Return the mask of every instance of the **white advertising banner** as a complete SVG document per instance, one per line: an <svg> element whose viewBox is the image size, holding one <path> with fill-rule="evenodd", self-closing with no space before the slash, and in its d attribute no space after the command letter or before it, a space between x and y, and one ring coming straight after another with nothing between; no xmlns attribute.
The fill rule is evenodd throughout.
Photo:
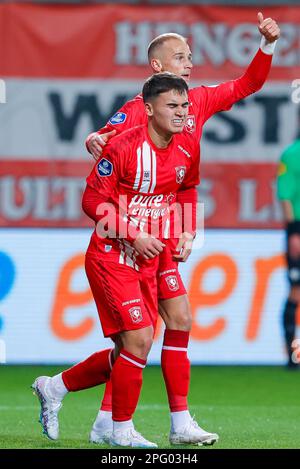
<svg viewBox="0 0 300 469"><path fill-rule="evenodd" d="M283 233L278 231L233 230L206 230L204 246L194 250L187 263L179 267L190 298L193 320L189 350L189 356L193 364L283 364L285 359L281 325L281 312L287 290L283 253L284 240ZM1 353L0 362L13 363L73 363L104 347L110 346L110 340L103 338L96 310L84 271L84 254L87 247L91 231L86 229L2 229L0 236L0 337ZM149 359L149 363L159 363L163 330L162 322L159 321L153 347Z"/></svg>
<svg viewBox="0 0 300 469"><path fill-rule="evenodd" d="M80 160L87 161L89 157L85 145L85 139L90 132L104 126L118 108L141 91L146 74L142 80L122 80L38 79L27 80L11 78L6 80L9 105L1 107L0 118L0 160L10 159L27 161ZM287 80L278 82L267 83L261 91L236 104L230 112L216 114L205 124L201 141L203 162L250 163L277 162L282 149L292 141L297 133L297 107L291 97L298 91L292 87L292 82ZM190 86L210 85L222 82L223 80L205 81L192 82Z"/></svg>

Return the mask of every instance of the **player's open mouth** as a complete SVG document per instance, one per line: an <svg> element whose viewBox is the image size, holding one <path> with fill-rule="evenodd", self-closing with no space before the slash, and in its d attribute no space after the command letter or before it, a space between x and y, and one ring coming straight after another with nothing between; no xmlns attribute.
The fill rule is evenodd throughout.
<svg viewBox="0 0 300 469"><path fill-rule="evenodd" d="M176 119L172 120L172 123L177 126L183 125L185 121L183 120L185 119Z"/></svg>

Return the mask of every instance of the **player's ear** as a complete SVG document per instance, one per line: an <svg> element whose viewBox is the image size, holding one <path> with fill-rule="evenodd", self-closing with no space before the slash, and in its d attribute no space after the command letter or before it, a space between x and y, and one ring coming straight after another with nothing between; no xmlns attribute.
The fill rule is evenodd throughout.
<svg viewBox="0 0 300 469"><path fill-rule="evenodd" d="M145 105L145 110L146 114L148 117L152 117L153 115L153 107L151 103L150 102L146 102Z"/></svg>
<svg viewBox="0 0 300 469"><path fill-rule="evenodd" d="M151 58L150 65L151 67L154 72L158 73L162 71L162 65L159 59L157 59L153 58L152 60Z"/></svg>

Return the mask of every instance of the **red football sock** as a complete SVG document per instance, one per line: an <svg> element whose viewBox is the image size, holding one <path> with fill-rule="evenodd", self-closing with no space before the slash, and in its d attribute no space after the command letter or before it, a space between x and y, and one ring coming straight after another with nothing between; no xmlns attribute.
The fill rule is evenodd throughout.
<svg viewBox="0 0 300 469"><path fill-rule="evenodd" d="M139 358L123 349L116 360L111 373L112 391L112 417L114 421L126 421L131 419L137 405L142 385L142 375L143 369L146 365L146 361Z"/></svg>
<svg viewBox="0 0 300 469"><path fill-rule="evenodd" d="M111 348L95 353L83 361L75 365L62 373L62 378L66 387L67 387L68 391L77 391L95 386L104 383L109 380L112 367L114 360L113 351Z"/></svg>
<svg viewBox="0 0 300 469"><path fill-rule="evenodd" d="M166 329L164 335L164 339L161 357L161 362L162 370L168 395L169 405L171 412L176 412L186 410L188 409L187 399L190 380L190 362L187 356L187 351L189 336L189 331L172 330Z"/></svg>
<svg viewBox="0 0 300 469"><path fill-rule="evenodd" d="M100 410L111 412L112 410L112 385L111 380L110 380L106 382L105 389L101 405Z"/></svg>

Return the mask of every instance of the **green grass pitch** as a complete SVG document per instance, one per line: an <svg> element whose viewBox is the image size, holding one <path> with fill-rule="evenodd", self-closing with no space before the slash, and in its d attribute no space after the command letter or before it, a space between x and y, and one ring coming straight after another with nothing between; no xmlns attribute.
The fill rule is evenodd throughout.
<svg viewBox="0 0 300 469"><path fill-rule="evenodd" d="M219 433L220 441L211 448L200 448L200 450L211 451L220 448L300 448L300 407L299 403L300 371L288 371L280 367L200 367L192 367L192 378L189 401L191 413L195 415L199 424L207 430ZM100 448L96 445L91 445L88 441L89 431L97 412L103 389L100 387L67 395L60 413L60 439L56 442L51 441L42 435L41 427L38 422L39 408L38 400L32 393L30 385L38 375L53 375L62 370L62 367L36 366L1 366L0 368L0 448ZM169 417L166 395L160 367L149 367L144 370L144 382L139 404L134 419L136 428L147 438L158 443L159 448L176 448L168 443ZM192 446L180 446L180 448L196 448Z"/></svg>

